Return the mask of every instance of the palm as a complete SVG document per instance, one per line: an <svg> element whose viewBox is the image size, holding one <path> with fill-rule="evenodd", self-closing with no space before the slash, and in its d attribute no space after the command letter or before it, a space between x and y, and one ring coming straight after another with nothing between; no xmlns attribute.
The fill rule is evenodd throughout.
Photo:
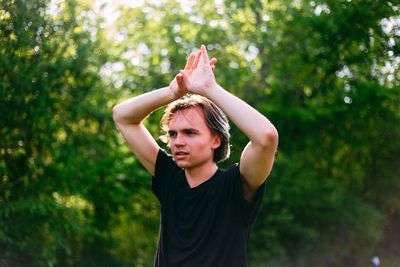
<svg viewBox="0 0 400 267"><path fill-rule="evenodd" d="M201 89L208 85L210 81L215 81L213 73L217 60L214 58L209 60L207 55L205 59L202 52L200 50L195 53L191 53L188 58L185 67L183 71L176 76L169 86L172 91L177 98L184 96L188 92L199 94ZM205 79L201 77L208 77Z"/></svg>
<svg viewBox="0 0 400 267"><path fill-rule="evenodd" d="M188 68L185 67L185 70L181 72L184 77L184 82L186 87L189 92L197 94L203 95L206 89L212 87L212 85L216 83L215 78L213 71L215 67L216 59L209 60L206 49L203 45L200 51L197 52L196 58L193 62L193 64L189 64Z"/></svg>
<svg viewBox="0 0 400 267"><path fill-rule="evenodd" d="M187 80L185 81L190 92L198 94L202 94L202 91L212 86L215 82L215 78L213 73L209 65L205 64L199 63L199 65L196 69L191 71L187 73Z"/></svg>

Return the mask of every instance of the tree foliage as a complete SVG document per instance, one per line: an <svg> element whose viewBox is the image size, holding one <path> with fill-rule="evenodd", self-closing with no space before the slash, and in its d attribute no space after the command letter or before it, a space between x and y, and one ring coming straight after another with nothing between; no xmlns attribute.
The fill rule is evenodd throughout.
<svg viewBox="0 0 400 267"><path fill-rule="evenodd" d="M107 88L100 75L100 71L107 59L103 34L98 25L102 22L95 15L91 7L83 2L69 1L50 4L45 1L3 1L1 12L1 68L1 107L0 142L1 146L0 243L1 258L24 265L32 263L39 266L111 266L121 262L118 258L119 248L115 251L119 228L125 217L123 211L132 209L136 183L129 176L143 176L143 172L128 169L138 169L138 164L127 157L128 151L120 149L120 140L117 140L110 112L115 98L115 93Z"/></svg>
<svg viewBox="0 0 400 267"><path fill-rule="evenodd" d="M280 140L275 167L268 181L263 208L251 237L249 252L251 266L358 266L366 263L375 253L394 261L397 242L392 238L399 229L400 200L397 195L400 188L400 90L400 30L399 5L394 1L323 0L147 1L120 2L113 6L105 1L41 1L3 0L0 12L0 257L8 265L56 266L152 266L159 224L158 205L150 190L150 178L132 155L111 121L111 107L126 98L167 85L184 64L187 54L203 44L207 45L210 56L218 58L216 78L221 85L264 113L278 128ZM232 156L222 167L237 161L248 139L232 126ZM157 111L145 121L151 132L158 137L161 111ZM115 20L99 15L113 8Z"/></svg>

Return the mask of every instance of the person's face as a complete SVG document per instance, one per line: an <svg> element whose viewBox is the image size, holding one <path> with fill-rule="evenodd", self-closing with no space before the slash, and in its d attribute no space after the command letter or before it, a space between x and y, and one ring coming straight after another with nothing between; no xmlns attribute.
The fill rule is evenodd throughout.
<svg viewBox="0 0 400 267"><path fill-rule="evenodd" d="M168 144L170 148L177 165L182 168L189 169L204 166L213 162L213 156L214 150L220 146L220 138L212 133L206 124L204 114L202 110L198 108L188 108L190 109L181 110L174 114L168 126L168 130L169 140Z"/></svg>

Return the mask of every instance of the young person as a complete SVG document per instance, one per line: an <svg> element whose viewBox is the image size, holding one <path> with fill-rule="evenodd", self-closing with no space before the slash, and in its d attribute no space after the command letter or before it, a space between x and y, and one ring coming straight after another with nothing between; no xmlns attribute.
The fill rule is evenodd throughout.
<svg viewBox="0 0 400 267"><path fill-rule="evenodd" d="M161 224L155 266L205 266L209 267L220 266L247 266L247 242L262 200L265 181L271 171L278 142L277 131L270 121L256 110L218 85L213 72L216 62L215 58L209 60L206 48L202 45L200 50L189 55L185 68L174 79L169 86L140 95L115 106L113 110L113 118L136 157L153 177L151 189L161 204ZM224 170L218 168L217 163L229 157L229 125L225 114L251 140L244 149L239 162ZM162 127L166 134L163 137L171 151L171 156L160 148L142 122L152 111L169 104L162 120Z"/></svg>

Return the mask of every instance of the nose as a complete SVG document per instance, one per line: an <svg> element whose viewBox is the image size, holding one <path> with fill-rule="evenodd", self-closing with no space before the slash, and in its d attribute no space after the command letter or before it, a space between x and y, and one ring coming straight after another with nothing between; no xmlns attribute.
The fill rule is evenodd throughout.
<svg viewBox="0 0 400 267"><path fill-rule="evenodd" d="M174 139L173 142L174 145L179 147L182 146L186 145L185 137L183 135L178 133Z"/></svg>

